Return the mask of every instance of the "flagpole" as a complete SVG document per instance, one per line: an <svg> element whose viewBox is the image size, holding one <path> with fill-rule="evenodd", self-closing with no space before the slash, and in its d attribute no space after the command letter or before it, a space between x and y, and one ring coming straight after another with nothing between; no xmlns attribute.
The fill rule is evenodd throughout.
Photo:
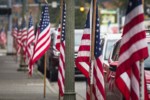
<svg viewBox="0 0 150 100"><path fill-rule="evenodd" d="M60 26L61 24L60 31L60 43L61 41L61 36L62 24L62 14L63 10L62 12L63 8L63 0L60 0ZM60 100L61 96L60 95L60 88L59 91L59 95L58 93L59 97L58 100Z"/></svg>
<svg viewBox="0 0 150 100"><path fill-rule="evenodd" d="M139 93L140 97L140 100L144 100L145 99L144 96L145 98L144 87L145 83L144 82L144 60L143 58L140 62L140 95ZM144 0L142 0L143 8L144 10Z"/></svg>
<svg viewBox="0 0 150 100"><path fill-rule="evenodd" d="M92 100L92 96L93 84L93 72L94 58L94 51L95 37L95 28L96 14L96 0L93 0L93 9L92 13L93 11L92 16L92 29L91 42L91 62L90 75L90 100Z"/></svg>
<svg viewBox="0 0 150 100"><path fill-rule="evenodd" d="M144 0L142 0L143 7L144 9Z"/></svg>
<svg viewBox="0 0 150 100"><path fill-rule="evenodd" d="M144 90L144 84L145 86L144 81L144 62L143 58L140 62L140 92L139 97L140 95L140 100L144 100L144 95L145 97L144 93L145 95Z"/></svg>
<svg viewBox="0 0 150 100"><path fill-rule="evenodd" d="M46 61L47 51L44 56L44 99L46 96Z"/></svg>

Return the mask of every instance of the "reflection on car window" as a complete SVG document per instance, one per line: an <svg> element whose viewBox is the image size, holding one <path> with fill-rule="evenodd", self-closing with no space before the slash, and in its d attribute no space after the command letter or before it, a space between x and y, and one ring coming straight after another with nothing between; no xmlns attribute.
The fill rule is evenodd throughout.
<svg viewBox="0 0 150 100"><path fill-rule="evenodd" d="M112 48L114 44L117 40L108 40L106 47L106 50L104 51L106 51L104 55L104 59L107 60L108 60L110 53L112 50Z"/></svg>

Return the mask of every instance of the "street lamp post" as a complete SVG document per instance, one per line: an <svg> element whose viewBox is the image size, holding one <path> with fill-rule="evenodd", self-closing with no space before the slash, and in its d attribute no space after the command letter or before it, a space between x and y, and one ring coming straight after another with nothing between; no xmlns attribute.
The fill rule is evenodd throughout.
<svg viewBox="0 0 150 100"><path fill-rule="evenodd" d="M74 15L74 0L65 0L66 4L66 25L65 46L66 47L65 50L65 87L64 100L73 100L77 99L75 97L75 87L74 83L75 85L74 76L74 29L75 25L74 18L75 20Z"/></svg>

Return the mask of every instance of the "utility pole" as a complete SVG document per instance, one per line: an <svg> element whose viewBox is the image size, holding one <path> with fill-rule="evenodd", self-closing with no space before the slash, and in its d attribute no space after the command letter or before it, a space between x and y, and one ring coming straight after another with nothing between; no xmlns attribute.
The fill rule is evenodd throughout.
<svg viewBox="0 0 150 100"><path fill-rule="evenodd" d="M75 87L74 83L75 85L74 74L74 65L75 67L74 62L74 30L75 24L74 19L75 21L74 15L75 17L74 13L75 15L74 10L74 0L65 0L66 4L66 29L65 42L66 40L65 44L66 48L65 49L65 87L64 100L76 100L75 91Z"/></svg>

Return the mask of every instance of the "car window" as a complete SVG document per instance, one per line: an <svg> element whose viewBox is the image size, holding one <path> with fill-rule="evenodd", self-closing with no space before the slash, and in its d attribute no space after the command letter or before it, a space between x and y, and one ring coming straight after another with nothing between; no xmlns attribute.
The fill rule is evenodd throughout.
<svg viewBox="0 0 150 100"><path fill-rule="evenodd" d="M105 39L103 38L101 38L100 43L102 51L103 53L103 48Z"/></svg>
<svg viewBox="0 0 150 100"><path fill-rule="evenodd" d="M117 42L114 46L112 57L113 62L114 61L118 61L119 56L120 44L120 40L118 41Z"/></svg>
<svg viewBox="0 0 150 100"><path fill-rule="evenodd" d="M113 46L117 40L118 39L113 39L115 40L108 40L106 46L104 57L105 60L108 60L110 53L112 50Z"/></svg>
<svg viewBox="0 0 150 100"><path fill-rule="evenodd" d="M150 56L146 59L145 59L144 63L144 67L150 69ZM150 42L148 42L148 49L150 55Z"/></svg>
<svg viewBox="0 0 150 100"><path fill-rule="evenodd" d="M114 46L112 57L111 59L114 61L118 61L119 55L120 45L120 41L118 41ZM149 69L150 71L150 56L144 60L144 65L145 69ZM148 42L148 51L150 55L150 42Z"/></svg>

